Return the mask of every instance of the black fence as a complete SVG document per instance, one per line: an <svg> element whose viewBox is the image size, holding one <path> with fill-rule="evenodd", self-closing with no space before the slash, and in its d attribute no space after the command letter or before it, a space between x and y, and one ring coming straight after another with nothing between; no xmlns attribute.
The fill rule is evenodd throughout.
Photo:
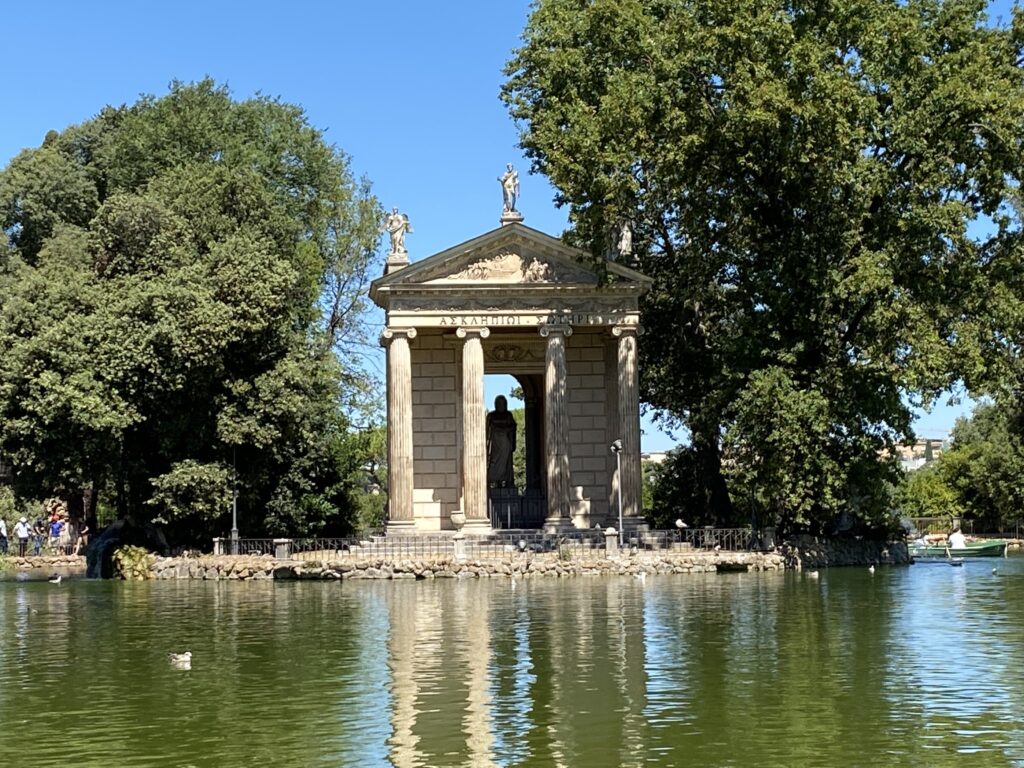
<svg viewBox="0 0 1024 768"><path fill-rule="evenodd" d="M604 557L607 545L605 532L599 528L553 534L529 530L496 530L492 535L458 537L448 534L322 538L314 537L290 539L242 538L237 540L237 555L274 555L309 561L338 561L355 558L407 559L461 557L472 559L507 559L529 554L556 553L562 558ZM686 551L709 553L720 552L765 551L775 546L771 536L757 533L749 528L702 528L667 530L650 530L641 528L623 533L622 553ZM219 552L232 555L232 540L225 538L218 540Z"/></svg>
<svg viewBox="0 0 1024 768"><path fill-rule="evenodd" d="M539 495L525 495L521 496L515 493L506 494L501 491L492 491L488 501L490 523L493 529L498 530L539 529L543 527L547 514L547 506L546 499Z"/></svg>

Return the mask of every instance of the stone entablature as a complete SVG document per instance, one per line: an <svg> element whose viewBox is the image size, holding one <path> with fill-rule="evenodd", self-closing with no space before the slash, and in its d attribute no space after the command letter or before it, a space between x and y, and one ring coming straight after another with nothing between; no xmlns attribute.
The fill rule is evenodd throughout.
<svg viewBox="0 0 1024 768"><path fill-rule="evenodd" d="M600 271L589 262L589 255L515 221L502 221L504 226L416 263L389 261L387 274L373 283L369 295L385 310L387 319L382 341L388 347L389 509L389 530L437 531L463 526L466 533L489 533L494 518L486 472L483 376L488 373L514 374L526 392L527 476L523 494L546 505L548 530L588 526L610 520L620 486L625 517L638 518L640 495L639 417L636 354L640 323L638 299L651 285L649 278L611 261ZM621 439L622 479L608 446ZM519 489L498 494L503 501Z"/></svg>

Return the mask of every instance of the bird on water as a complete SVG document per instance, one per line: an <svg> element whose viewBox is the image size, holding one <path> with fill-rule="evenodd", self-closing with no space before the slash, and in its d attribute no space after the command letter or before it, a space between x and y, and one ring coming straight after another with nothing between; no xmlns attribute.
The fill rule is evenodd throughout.
<svg viewBox="0 0 1024 768"><path fill-rule="evenodd" d="M62 574L54 574L48 581L52 584L60 584L62 580Z"/></svg>
<svg viewBox="0 0 1024 768"><path fill-rule="evenodd" d="M181 653L168 653L168 658L172 666L178 669L186 670L191 668L192 653L188 650Z"/></svg>

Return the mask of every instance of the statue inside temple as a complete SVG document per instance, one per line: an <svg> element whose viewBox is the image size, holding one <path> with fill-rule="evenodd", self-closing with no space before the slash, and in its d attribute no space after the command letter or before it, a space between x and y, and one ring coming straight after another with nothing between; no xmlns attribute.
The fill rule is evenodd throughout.
<svg viewBox="0 0 1024 768"><path fill-rule="evenodd" d="M498 395L495 400L495 409L488 414L486 420L487 462L487 480L489 488L514 488L513 456L516 446L516 434L517 426L514 416L508 410L506 397Z"/></svg>

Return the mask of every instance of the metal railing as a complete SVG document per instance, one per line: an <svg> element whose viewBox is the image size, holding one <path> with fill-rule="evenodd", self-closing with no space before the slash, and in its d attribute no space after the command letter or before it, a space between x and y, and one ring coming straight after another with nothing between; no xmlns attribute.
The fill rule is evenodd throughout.
<svg viewBox="0 0 1024 768"><path fill-rule="evenodd" d="M767 543L757 536L748 528L716 528L707 527L670 530L656 530L627 535L625 545L649 550L668 549L686 547L703 551L729 551L733 552L758 550L770 548Z"/></svg>
<svg viewBox="0 0 1024 768"><path fill-rule="evenodd" d="M360 539L352 537L319 538L313 537L294 539L290 540L290 550L292 558L302 560L337 560L345 558L353 547L358 547Z"/></svg>
<svg viewBox="0 0 1024 768"><path fill-rule="evenodd" d="M519 495L514 492L507 494L493 491L488 500L489 518L491 525L495 530L524 529L539 529L543 525L547 515L547 502L543 496L535 495Z"/></svg>
<svg viewBox="0 0 1024 768"><path fill-rule="evenodd" d="M273 538L241 538L237 539L237 552L233 552L234 542L229 538L224 538L225 554L254 555L275 555L275 546Z"/></svg>
<svg viewBox="0 0 1024 768"><path fill-rule="evenodd" d="M276 555L304 561L337 562L355 558L377 558L387 560L453 558L460 554L469 559L508 559L531 554L555 554L564 559L603 556L606 545L605 532L599 529L584 529L561 534L552 534L539 531L498 531L488 536L466 536L459 539L450 534L354 537L308 537L292 539L242 538L238 540L238 555ZM626 534L623 547L628 551L668 551L686 549L697 551L745 551L771 549L767 538L756 535L750 528L693 528L678 530L637 530ZM231 539L222 539L223 554L231 554Z"/></svg>
<svg viewBox="0 0 1024 768"><path fill-rule="evenodd" d="M993 530L987 527L983 527L984 523L969 519L945 517L918 517L910 519L916 531L925 534L948 534L954 527L959 526L965 535L981 538L1009 538L1018 539L1024 537L1024 520L1017 520L1012 523L1003 525L1001 530Z"/></svg>
<svg viewBox="0 0 1024 768"><path fill-rule="evenodd" d="M75 544L71 543L51 544L44 540L37 546L31 537L27 543L24 557L29 558L35 557L68 556L79 554L84 554L86 548L84 544L79 547L77 553ZM20 550L20 545L16 538L8 541L8 548L4 551L0 551L0 554L15 557L21 557Z"/></svg>

